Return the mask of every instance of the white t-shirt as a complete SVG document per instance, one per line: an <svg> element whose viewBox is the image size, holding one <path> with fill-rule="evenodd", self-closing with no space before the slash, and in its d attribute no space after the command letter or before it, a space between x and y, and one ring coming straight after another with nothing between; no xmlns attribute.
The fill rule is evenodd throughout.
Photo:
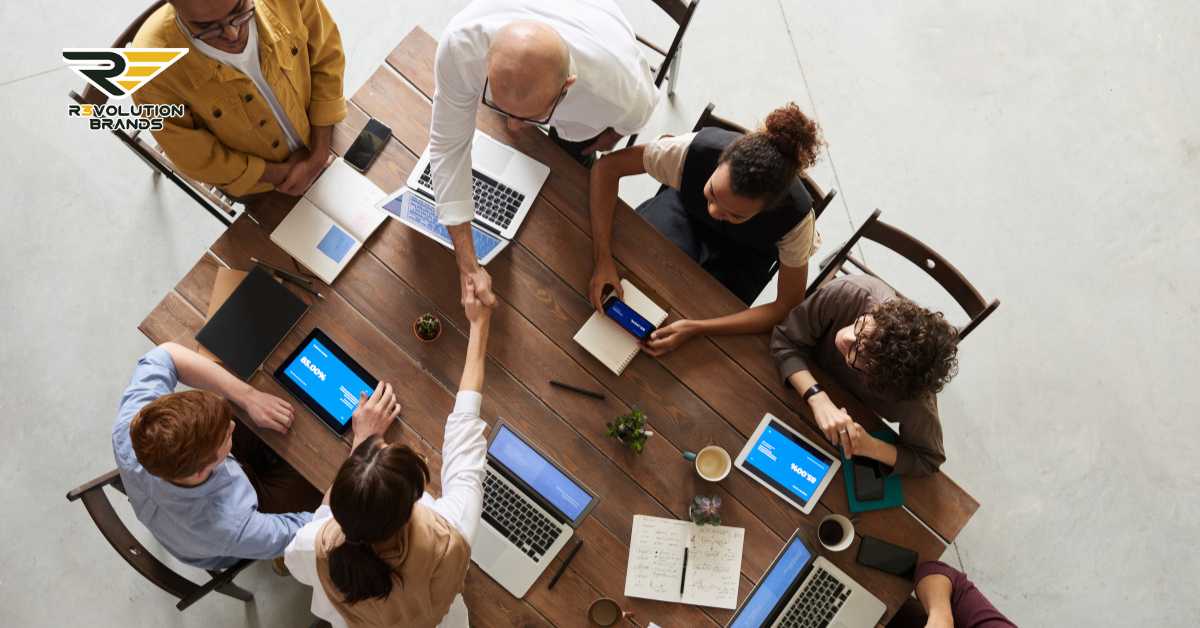
<svg viewBox="0 0 1200 628"><path fill-rule="evenodd" d="M185 26L178 24L179 27L199 52L212 59L238 70L245 75L253 82L260 94L265 100L282 130L291 151L295 151L304 146L304 143L294 128L263 74L259 57L258 35L256 19L248 22L249 33L246 45L240 53L230 53L215 48L199 39L194 38Z"/></svg>
<svg viewBox="0 0 1200 628"><path fill-rule="evenodd" d="M442 496L435 499L427 491L417 502L431 509L456 528L471 545L481 518L483 495L483 481L487 450L486 425L480 418L481 394L474 391L459 391L453 411L447 418L443 445L441 478ZM345 621L330 602L317 576L315 544L320 528L333 516L329 506L324 504L314 513L312 521L301 528L284 552L285 563L295 580L313 587L312 613L329 622L336 628L346 628ZM455 599L439 626L443 628L465 628L469 626L467 609L460 593Z"/></svg>

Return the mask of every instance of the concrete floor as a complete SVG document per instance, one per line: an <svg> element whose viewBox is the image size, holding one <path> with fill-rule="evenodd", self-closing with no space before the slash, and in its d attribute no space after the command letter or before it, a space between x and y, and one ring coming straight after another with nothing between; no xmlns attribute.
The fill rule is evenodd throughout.
<svg viewBox="0 0 1200 628"><path fill-rule="evenodd" d="M751 123L788 99L817 114L830 146L813 176L841 193L820 224L828 250L877 206L890 221L933 245L1003 305L962 347L960 376L941 396L949 457L946 470L984 504L946 560L964 565L984 591L1019 624L1030 626L1185 626L1200 615L1195 589L1200 577L1198 478L1196 358L1200 263L1200 64L1200 4L1175 0L1108 3L1014 1L1003 3L824 3L796 0L704 0L688 38L678 97L660 110L647 133L686 130L709 100L727 117ZM0 406L7 435L0 476L6 479L0 534L0 626L306 626L308 590L257 565L239 580L258 595L248 606L211 596L183 614L112 555L80 508L63 500L65 490L113 466L108 440L116 402L135 358L150 346L134 327L219 233L219 225L107 135L90 132L65 117L66 91L82 83L59 60L62 47L104 46L145 3L126 0L98 3L37 1L0 3L0 37L7 62L0 73L3 246L0 250L0 363L5 365ZM328 1L342 31L348 56L347 93L355 91L405 33L418 24L436 35L463 3ZM944 305L913 271L868 248L865 257L919 300ZM622 0L635 24L666 39L668 29L647 1ZM654 186L642 180L624 185L623 196L637 202Z"/></svg>

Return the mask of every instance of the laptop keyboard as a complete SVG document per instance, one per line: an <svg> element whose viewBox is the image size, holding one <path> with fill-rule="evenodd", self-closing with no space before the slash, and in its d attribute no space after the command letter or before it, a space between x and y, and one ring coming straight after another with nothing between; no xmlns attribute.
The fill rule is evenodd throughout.
<svg viewBox="0 0 1200 628"><path fill-rule="evenodd" d="M794 598L790 606L779 622L777 628L826 628L850 594L850 590L826 570L815 568L815 574L798 596Z"/></svg>
<svg viewBox="0 0 1200 628"><path fill-rule="evenodd" d="M540 560L563 531L561 526L531 505L528 501L508 484L500 479L491 469L486 469L484 484L484 497L482 518L536 562Z"/></svg>
<svg viewBox="0 0 1200 628"><path fill-rule="evenodd" d="M503 230L508 228L525 199L525 195L478 172L473 170L473 198L477 218L483 219ZM430 190L434 189L430 165L427 164L419 179L420 185Z"/></svg>

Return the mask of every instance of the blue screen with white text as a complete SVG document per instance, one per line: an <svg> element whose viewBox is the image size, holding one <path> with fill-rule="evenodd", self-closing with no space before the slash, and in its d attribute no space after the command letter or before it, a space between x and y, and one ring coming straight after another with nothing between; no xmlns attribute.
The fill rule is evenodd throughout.
<svg viewBox="0 0 1200 628"><path fill-rule="evenodd" d="M369 395L374 391L362 379L344 364L316 338L313 338L287 367L285 371L286 376L298 386L341 424L345 425L358 404L360 392Z"/></svg>
<svg viewBox="0 0 1200 628"><path fill-rule="evenodd" d="M759 476L790 493L802 503L807 503L831 467L831 461L811 450L809 446L782 428L778 428L773 424L768 424L746 457L746 464L756 470Z"/></svg>
<svg viewBox="0 0 1200 628"><path fill-rule="evenodd" d="M769 615L795 580L797 576L809 561L811 554L799 538L795 538L772 566L750 598L746 600L740 613L730 625L730 628L757 628L768 625Z"/></svg>
<svg viewBox="0 0 1200 628"><path fill-rule="evenodd" d="M567 476L511 431L502 426L499 432L489 448L489 454L564 514L569 520L574 520L580 516L593 498Z"/></svg>

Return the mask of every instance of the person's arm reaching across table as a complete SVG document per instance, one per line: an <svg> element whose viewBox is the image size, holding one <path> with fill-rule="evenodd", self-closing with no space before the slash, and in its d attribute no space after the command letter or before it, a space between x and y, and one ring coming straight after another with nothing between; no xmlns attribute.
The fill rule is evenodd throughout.
<svg viewBox="0 0 1200 628"><path fill-rule="evenodd" d="M294 414L293 408L287 401L256 389L237 378L217 364L195 352L174 342L169 342L160 346L170 355L178 373L179 381L191 387L215 392L225 397L245 412L256 426L282 433L288 433Z"/></svg>
<svg viewBox="0 0 1200 628"><path fill-rule="evenodd" d="M916 595L928 615L926 628L1016 628L963 573L939 561L931 561L919 565L915 573Z"/></svg>

